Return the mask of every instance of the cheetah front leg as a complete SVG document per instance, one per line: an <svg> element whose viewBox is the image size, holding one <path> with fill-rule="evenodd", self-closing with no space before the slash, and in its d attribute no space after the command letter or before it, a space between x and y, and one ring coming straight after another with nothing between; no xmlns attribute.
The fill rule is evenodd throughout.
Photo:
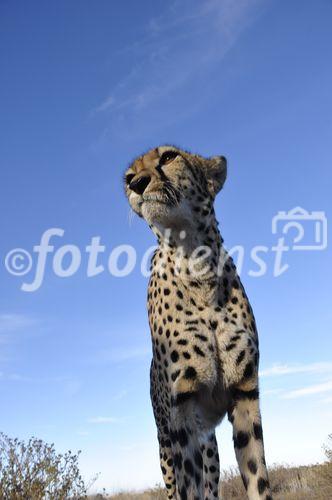
<svg viewBox="0 0 332 500"><path fill-rule="evenodd" d="M171 429L170 436L172 444L173 459L176 478L177 496L177 500L204 500L203 461L199 436L200 434L195 417L194 405L190 404L182 403L172 408L171 415Z"/></svg>
<svg viewBox="0 0 332 500"><path fill-rule="evenodd" d="M154 361L152 360L150 372L150 384L151 382L150 391L151 399L155 420L157 426L159 446L160 464L164 482L167 490L168 499L172 500L176 498L176 483L173 459L172 444L171 444L169 424L169 416L165 409L166 407L163 403L162 395L158 383L158 378L156 374Z"/></svg>
<svg viewBox="0 0 332 500"><path fill-rule="evenodd" d="M173 457L170 438L168 432L166 435L163 428L162 432L158 432L158 436L160 457L160 464L164 482L167 490L168 499L172 500L176 498L176 484L174 467L173 462Z"/></svg>
<svg viewBox="0 0 332 500"><path fill-rule="evenodd" d="M259 396L257 387L251 390L240 388L234 389L232 404L229 414L229 419L233 425L233 437L236 456L242 478L249 500L272 500L265 460L264 452L263 437L259 404Z"/></svg>
<svg viewBox="0 0 332 500"><path fill-rule="evenodd" d="M208 500L218 498L218 489L220 473L219 459L218 448L215 432L213 432L204 438L200 439L203 458L204 472L204 476L205 500Z"/></svg>

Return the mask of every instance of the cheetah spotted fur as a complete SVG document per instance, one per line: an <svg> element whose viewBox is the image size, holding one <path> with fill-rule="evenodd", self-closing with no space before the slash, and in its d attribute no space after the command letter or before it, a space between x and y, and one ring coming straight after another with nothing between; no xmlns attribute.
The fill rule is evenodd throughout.
<svg viewBox="0 0 332 500"><path fill-rule="evenodd" d="M272 500L264 455L263 436L259 404L258 373L259 351L254 315L232 259L224 249L213 207L215 197L226 179L227 165L225 157L204 158L172 146L161 146L153 149L136 159L127 170L125 176L125 191L132 209L148 223L158 240L158 247L152 259L151 274L148 290L148 311L153 349L150 380L151 386L151 397L158 434L161 468L169 499L194 500L206 500L218 498L219 460L215 429L226 414L233 426L233 438L237 461L249 500Z"/></svg>

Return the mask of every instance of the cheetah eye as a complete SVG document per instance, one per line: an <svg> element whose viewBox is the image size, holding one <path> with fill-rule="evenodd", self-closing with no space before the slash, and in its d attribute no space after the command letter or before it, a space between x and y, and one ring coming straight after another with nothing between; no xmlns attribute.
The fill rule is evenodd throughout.
<svg viewBox="0 0 332 500"><path fill-rule="evenodd" d="M170 150L171 151L166 151L162 154L159 162L159 166L165 165L169 163L173 160L179 155L176 151Z"/></svg>
<svg viewBox="0 0 332 500"><path fill-rule="evenodd" d="M130 173L125 176L125 181L127 185L129 185L134 177L135 177L135 174Z"/></svg>

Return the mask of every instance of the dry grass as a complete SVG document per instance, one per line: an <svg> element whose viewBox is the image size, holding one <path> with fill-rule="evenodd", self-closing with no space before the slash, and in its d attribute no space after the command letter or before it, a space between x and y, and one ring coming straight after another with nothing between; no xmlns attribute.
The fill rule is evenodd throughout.
<svg viewBox="0 0 332 500"><path fill-rule="evenodd" d="M330 500L332 497L332 462L310 466L295 467L281 466L274 466L270 469L269 476L274 500ZM242 500L245 498L245 493L241 479L235 471L229 471L223 474L220 492L223 499Z"/></svg>
<svg viewBox="0 0 332 500"><path fill-rule="evenodd" d="M327 460L326 463L309 466L293 467L276 465L269 469L269 476L274 500L332 500L332 434L330 434L328 443L324 448ZM243 500L246 496L242 481L236 469L232 469L222 473L220 489L220 498L227 500ZM90 500L167 500L165 489L157 487L156 488L140 492L123 492L112 496L104 495L98 495L94 497L90 497Z"/></svg>
<svg viewBox="0 0 332 500"><path fill-rule="evenodd" d="M298 467L276 466L271 468L269 474L274 500L332 500L332 462L324 464ZM235 470L230 470L223 473L220 491L220 498L227 500L243 500L246 498L244 489L241 479ZM101 496L91 497L91 500L102 500L107 498L109 500L167 500L167 496L164 488L156 488L140 492L124 492L109 496Z"/></svg>

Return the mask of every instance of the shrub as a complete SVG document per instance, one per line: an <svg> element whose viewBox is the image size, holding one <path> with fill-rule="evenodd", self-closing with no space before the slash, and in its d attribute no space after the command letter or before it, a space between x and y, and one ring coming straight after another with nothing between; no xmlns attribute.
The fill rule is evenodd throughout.
<svg viewBox="0 0 332 500"><path fill-rule="evenodd" d="M0 432L0 498L4 500L51 500L79 499L86 498L87 487L81 477L78 465L79 451L76 455L69 451L64 454L57 454L53 444L48 444L39 439L31 438L26 442L11 438Z"/></svg>
<svg viewBox="0 0 332 500"><path fill-rule="evenodd" d="M324 448L325 455L327 459L328 463L332 464L332 435L331 433L328 437L328 441L326 445L324 445L323 450Z"/></svg>
<svg viewBox="0 0 332 500"><path fill-rule="evenodd" d="M329 434L327 444L323 447L327 461L319 466L318 477L319 482L323 491L324 491L328 498L332 498L332 434Z"/></svg>

